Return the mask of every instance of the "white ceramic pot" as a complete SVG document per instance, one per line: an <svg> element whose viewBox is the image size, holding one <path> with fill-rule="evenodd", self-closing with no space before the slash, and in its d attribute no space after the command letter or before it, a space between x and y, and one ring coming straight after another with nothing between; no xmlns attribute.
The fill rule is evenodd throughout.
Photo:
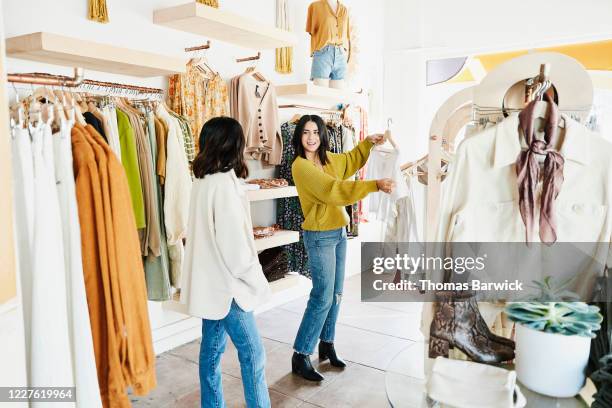
<svg viewBox="0 0 612 408"><path fill-rule="evenodd" d="M585 382L585 371L590 353L591 339L587 337L577 336L569 336L538 331L516 324L516 359L515 363L518 380L528 388L538 393L553 397L562 398L573 397L578 394Z"/></svg>

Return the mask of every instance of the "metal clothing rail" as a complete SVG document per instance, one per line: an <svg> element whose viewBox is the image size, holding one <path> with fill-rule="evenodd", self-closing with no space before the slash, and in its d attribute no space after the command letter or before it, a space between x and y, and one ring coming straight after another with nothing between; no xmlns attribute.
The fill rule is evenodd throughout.
<svg viewBox="0 0 612 408"><path fill-rule="evenodd" d="M314 107L305 105L293 104L287 104L285 105L279 105L278 108L281 109L287 109L289 108L298 109L315 110L323 112L337 113L341 113L343 111L341 110L337 110L329 109L318 107Z"/></svg>
<svg viewBox="0 0 612 408"><path fill-rule="evenodd" d="M127 90L135 91L139 93L160 94L164 93L163 89L138 86L111 82L105 82L88 79L84 79L84 72L82 68L74 68L74 76L72 77L42 73L34 73L12 74L7 74L7 81L13 83L35 84L38 85L77 88L83 86Z"/></svg>
<svg viewBox="0 0 612 408"><path fill-rule="evenodd" d="M81 68L74 68L74 75L71 77L41 73L33 73L15 74L11 73L7 74L7 82L52 86L69 87L77 87L83 83L84 79L84 70Z"/></svg>

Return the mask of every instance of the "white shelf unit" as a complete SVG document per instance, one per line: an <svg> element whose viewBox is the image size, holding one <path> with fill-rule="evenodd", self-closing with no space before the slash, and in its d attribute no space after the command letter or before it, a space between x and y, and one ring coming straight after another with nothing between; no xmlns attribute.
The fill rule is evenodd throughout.
<svg viewBox="0 0 612 408"><path fill-rule="evenodd" d="M319 86L315 85L311 82L306 83L283 85L276 86L277 97L290 99L294 103L301 103L309 105L316 104L325 104L330 105L344 103L355 103L366 97L366 94L352 92L333 88Z"/></svg>
<svg viewBox="0 0 612 408"><path fill-rule="evenodd" d="M214 39L252 49L271 49L296 45L297 37L293 33L260 23L226 11L195 2L191 2L181 5L155 10L153 16L153 22L156 24Z"/></svg>
<svg viewBox="0 0 612 408"><path fill-rule="evenodd" d="M276 232L273 236L264 238L256 239L255 244L257 251L262 251L268 249L290 244L294 243L299 241L299 231L291 231L281 230Z"/></svg>
<svg viewBox="0 0 612 408"><path fill-rule="evenodd" d="M186 59L173 57L120 47L44 32L37 32L6 39L6 53L8 57L70 67L79 67L104 72L140 77L151 77L171 75L185 71Z"/></svg>
<svg viewBox="0 0 612 408"><path fill-rule="evenodd" d="M267 200L271 200L280 198L297 197L297 190L295 186L286 187L266 189L252 190L247 192L247 195L250 202L254 202Z"/></svg>

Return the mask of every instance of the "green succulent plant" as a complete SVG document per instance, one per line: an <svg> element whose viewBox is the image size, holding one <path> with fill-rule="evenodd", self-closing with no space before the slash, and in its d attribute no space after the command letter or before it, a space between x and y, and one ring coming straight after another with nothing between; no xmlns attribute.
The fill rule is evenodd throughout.
<svg viewBox="0 0 612 408"><path fill-rule="evenodd" d="M515 302L507 305L505 311L511 320L532 329L544 332L571 336L576 335L585 337L596 338L595 332L600 329L603 318L597 306L591 306L583 302Z"/></svg>
<svg viewBox="0 0 612 408"><path fill-rule="evenodd" d="M576 293L569 290L568 287L574 283L577 275L564 281L555 280L552 276L547 276L541 281L532 281L533 285L526 285L529 287L540 290L538 296L531 296L519 300L524 301L551 302L556 301L575 302L580 300L580 296Z"/></svg>

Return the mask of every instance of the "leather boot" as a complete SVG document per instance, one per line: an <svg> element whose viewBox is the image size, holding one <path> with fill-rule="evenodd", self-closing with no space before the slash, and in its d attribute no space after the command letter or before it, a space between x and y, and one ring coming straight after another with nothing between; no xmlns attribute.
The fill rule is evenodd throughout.
<svg viewBox="0 0 612 408"><path fill-rule="evenodd" d="M485 333L488 338L496 343L500 343L509 347L515 350L515 343L513 340L506 338L502 336L498 336L491 332L487 324L481 314L479 313L478 304L475 297L473 296L469 298L470 307L477 313L477 319L476 324L480 332Z"/></svg>
<svg viewBox="0 0 612 408"><path fill-rule="evenodd" d="M437 294L439 300L430 329L429 352L429 358L435 358L439 356L448 357L450 348L457 347L473 361L481 363L495 364L514 359L514 349L504 344L495 342L488 337L477 324L478 318L482 318L477 308L470 304L471 293L444 292Z"/></svg>
<svg viewBox="0 0 612 408"><path fill-rule="evenodd" d="M319 341L319 361L323 361L329 358L331 365L335 367L342 368L346 367L346 363L342 359L338 357L333 343L323 342L325 341Z"/></svg>
<svg viewBox="0 0 612 408"><path fill-rule="evenodd" d="M292 359L292 372L299 375L305 379L311 381L315 381L319 382L325 379L318 371L316 371L313 367L309 356L294 352Z"/></svg>

